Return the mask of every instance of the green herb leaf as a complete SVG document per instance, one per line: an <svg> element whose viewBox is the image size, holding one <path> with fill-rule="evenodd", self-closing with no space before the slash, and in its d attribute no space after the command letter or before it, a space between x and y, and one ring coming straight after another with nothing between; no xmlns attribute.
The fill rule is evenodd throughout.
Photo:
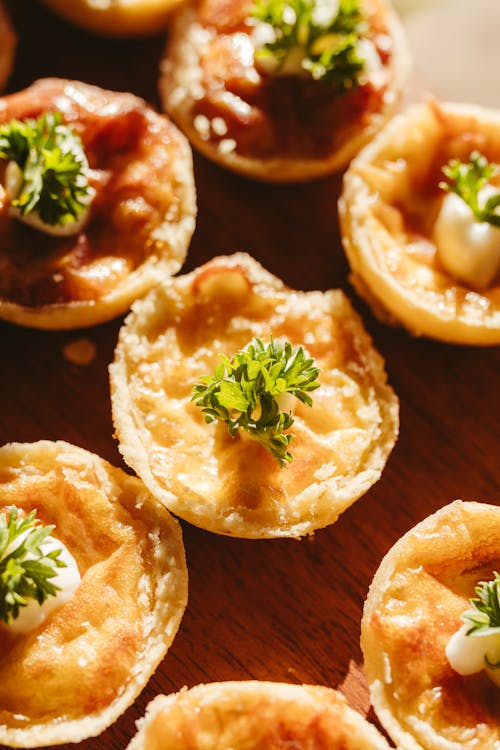
<svg viewBox="0 0 500 750"><path fill-rule="evenodd" d="M238 429L244 429L249 435L267 448L283 467L293 457L287 449L294 436L286 432L294 422L292 412L280 410L279 394L290 393L309 407L313 404L309 392L319 387L317 380L319 370L311 358L307 358L302 347L293 348L289 342L281 343L272 339L267 346L256 337L245 349L235 354L231 360L222 355L213 377L203 377L193 388L192 400L202 409L207 423L219 420L226 422L230 435L234 436Z"/></svg>
<svg viewBox="0 0 500 750"><path fill-rule="evenodd" d="M481 206L479 202L479 192L497 172L497 165L490 163L479 151L475 151L471 153L469 163L464 163L457 159L452 159L441 169L450 182L441 181L438 186L444 190L458 195L470 208L476 221L489 223L495 226L500 226L500 214L496 214L496 209L500 204L500 191L488 198Z"/></svg>
<svg viewBox="0 0 500 750"><path fill-rule="evenodd" d="M57 112L47 112L36 119L12 120L0 126L0 158L15 162L22 171L22 182L19 194L12 202L13 206L17 207L22 215L37 212L43 222L49 225L63 225L77 220L88 206L87 198L90 190L85 171L83 148L81 140L71 128L63 124L61 114Z"/></svg>
<svg viewBox="0 0 500 750"><path fill-rule="evenodd" d="M36 600L40 605L50 596L55 596L59 588L49 580L57 575L57 568L66 567L66 563L59 558L62 549L55 549L46 554L41 550L41 546L54 529L54 525L40 526L36 520L36 509L24 518L18 518L18 508L11 506L8 516L4 513L0 513L0 619L7 623L18 617L20 608L28 604L28 599ZM14 542L14 547L9 553L8 549Z"/></svg>
<svg viewBox="0 0 500 750"><path fill-rule="evenodd" d="M287 61L300 55L302 68L316 80L321 80L339 94L358 86L359 77L365 66L364 59L359 55L358 43L363 29L360 0L340 0L338 10L330 18L324 13L317 0L255 0L250 14L259 21L270 25L274 32L275 40L265 44L255 52L255 58L264 64L269 60L278 71L285 69Z"/></svg>
<svg viewBox="0 0 500 750"><path fill-rule="evenodd" d="M500 628L500 574L495 571L493 580L487 582L481 581L475 589L477 597L470 599L471 609L467 610L462 616L463 621L472 625L467 633L468 635L478 630L491 629Z"/></svg>
<svg viewBox="0 0 500 750"><path fill-rule="evenodd" d="M500 574L494 571L494 578L490 581L481 581L475 589L477 597L470 599L471 608L462 614L462 620L471 626L467 631L466 635L471 636L478 633L484 634L486 631L497 632L500 640ZM485 658L485 662L488 667L492 669L500 669L500 661L496 663L491 663L486 653Z"/></svg>

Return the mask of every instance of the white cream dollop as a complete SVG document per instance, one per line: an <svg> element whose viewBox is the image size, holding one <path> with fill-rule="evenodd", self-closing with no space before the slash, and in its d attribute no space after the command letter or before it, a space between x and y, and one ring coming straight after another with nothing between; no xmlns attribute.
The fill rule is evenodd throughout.
<svg viewBox="0 0 500 750"><path fill-rule="evenodd" d="M486 222L477 221L468 205L456 194L448 193L444 199L433 230L433 238L435 242L439 259L445 270L456 279L478 290L484 289L490 285L500 271L500 229ZM479 193L479 203L481 207L489 197L499 191L487 184Z"/></svg>
<svg viewBox="0 0 500 750"><path fill-rule="evenodd" d="M26 633L36 628L44 622L49 615L72 598L80 583L81 578L76 561L65 545L54 537L48 535L39 548L46 555L56 549L61 550L59 558L67 567L56 568L56 575L49 581L59 588L55 596L50 596L40 605L36 600L28 599L26 606L20 607L18 617L10 621L6 627L14 633ZM10 553L20 545L28 532L18 537L5 551L3 557Z"/></svg>
<svg viewBox="0 0 500 750"><path fill-rule="evenodd" d="M287 392L279 393L275 398L281 412L289 413L293 413L297 400L295 396L291 393Z"/></svg>
<svg viewBox="0 0 500 750"><path fill-rule="evenodd" d="M81 199L85 207L77 219L63 224L48 224L44 222L36 210L23 215L17 206L12 205L12 201L18 197L22 189L23 173L17 162L9 161L6 167L5 176L5 190L10 203L8 211L10 216L35 229L50 235L64 237L79 233L89 218L90 206L96 192L94 188L90 186L86 195ZM84 176L90 173L87 158L82 150L78 155L83 167Z"/></svg>
<svg viewBox="0 0 500 750"><path fill-rule="evenodd" d="M477 673L485 670L488 676L500 688L500 668L494 670L488 666L485 660L485 655L492 664L500 661L500 629L490 629L478 630L470 635L466 635L471 625L464 623L457 632L452 635L445 649L446 655L451 667L459 674L465 676Z"/></svg>

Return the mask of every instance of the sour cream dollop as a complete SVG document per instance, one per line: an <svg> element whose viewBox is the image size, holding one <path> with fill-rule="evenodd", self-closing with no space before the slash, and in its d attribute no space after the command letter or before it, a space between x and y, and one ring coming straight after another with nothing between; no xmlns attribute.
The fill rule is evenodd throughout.
<svg viewBox="0 0 500 750"><path fill-rule="evenodd" d="M92 201L96 193L95 189L90 186L87 193L82 200L85 208L76 219L62 224L47 224L36 210L23 215L17 206L11 204L13 200L17 199L22 189L23 179L23 172L17 163L9 160L5 173L5 191L10 202L8 215L37 230L53 236L65 237L79 233L88 220ZM82 179L86 180L90 171L87 159L83 151L78 152L78 157L82 165Z"/></svg>
<svg viewBox="0 0 500 750"><path fill-rule="evenodd" d="M494 669L489 667L485 660L485 655L492 664L500 662L500 629L487 628L475 631L472 635L466 635L471 625L464 623L460 628L450 639L445 649L446 655L451 667L459 674L465 676L485 671L490 679L500 688L500 668Z"/></svg>
<svg viewBox="0 0 500 750"><path fill-rule="evenodd" d="M36 600L28 599L26 606L20 607L18 617L10 621L6 628L15 633L26 633L36 628L44 622L50 614L67 602L72 598L80 583L81 578L75 558L61 541L49 535L40 546L41 551L45 555L57 549L61 550L59 558L67 567L56 568L56 575L49 580L59 589L54 596L50 596L40 605ZM3 557L9 554L20 545L28 532L18 537L5 551Z"/></svg>
<svg viewBox="0 0 500 750"><path fill-rule="evenodd" d="M439 259L445 270L456 279L478 290L483 290L491 284L500 271L500 228L485 222L480 222L476 220L469 206L456 194L448 193L444 199L437 219L434 226L433 235ZM498 191L489 184L479 191L479 204L483 206L487 199Z"/></svg>

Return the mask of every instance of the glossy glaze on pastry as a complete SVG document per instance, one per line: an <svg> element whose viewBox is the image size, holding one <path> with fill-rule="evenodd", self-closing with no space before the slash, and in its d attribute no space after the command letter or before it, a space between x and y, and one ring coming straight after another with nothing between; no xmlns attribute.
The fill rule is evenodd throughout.
<svg viewBox="0 0 500 750"><path fill-rule="evenodd" d="M497 750L500 746L500 689L483 672L463 677L452 669L445 652L448 641L463 623L461 616L469 607L469 599L475 595L475 588L481 580L489 580L500 565L500 508L493 505L456 501L427 518L412 529L396 543L384 558L372 582L364 609L361 642L373 706L380 721L401 750Z"/></svg>
<svg viewBox="0 0 500 750"><path fill-rule="evenodd" d="M195 196L190 149L184 137L167 118L154 112L143 100L131 94L108 91L83 83L59 79L42 79L23 91L3 97L0 122L36 117L47 111L57 111L82 140L91 171L90 183L96 191L88 222L78 234L70 237L54 237L25 226L10 217L4 188L0 189L0 318L25 325L43 328L77 328L105 321L125 312L136 297L142 295L162 277L177 272L184 261L195 222Z"/></svg>
<svg viewBox="0 0 500 750"><path fill-rule="evenodd" d="M0 625L0 743L16 747L30 747L75 742L102 732L132 703L164 656L177 631L187 601L187 575L180 526L152 497L140 481L91 453L64 442L41 441L33 444L12 443L0 448L0 509L15 505L28 513L36 507L38 520L44 525L55 524L54 535L66 546L76 560L82 580L71 599L54 612L36 629L21 635L9 631L8 626Z"/></svg>
<svg viewBox="0 0 500 750"><path fill-rule="evenodd" d="M136 305L122 328L110 371L114 422L123 457L156 496L177 515L198 526L219 533L244 537L299 537L334 522L340 514L379 479L398 432L398 401L387 381L382 360L342 291L310 292L292 291L245 253L218 257L190 273L159 286ZM233 439L224 423L206 424L202 411L191 401L192 389L200 377L212 374L221 354L231 357L257 336L268 342L271 336L297 346L302 344L320 369L320 388L312 393L313 408L297 403L291 448L294 458L284 469L263 446L240 431Z"/></svg>

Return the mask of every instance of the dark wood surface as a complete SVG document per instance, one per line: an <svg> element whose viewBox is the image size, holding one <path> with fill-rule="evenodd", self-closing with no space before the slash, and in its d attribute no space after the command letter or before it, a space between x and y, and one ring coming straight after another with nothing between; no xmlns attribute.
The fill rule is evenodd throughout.
<svg viewBox="0 0 500 750"><path fill-rule="evenodd" d="M134 724L154 695L209 681L250 678L326 685L341 689L351 705L374 720L363 675L359 636L363 602L373 573L388 548L412 525L456 497L498 503L499 464L498 392L499 348L475 349L410 338L405 332L380 326L348 285L346 262L340 247L336 210L341 181L339 176L304 186L266 186L228 174L196 155L195 166L199 211L197 227L185 266L186 271L217 254L246 250L293 287L304 289L342 287L354 301L386 362L390 380L401 401L401 435L380 481L332 526L303 541L244 541L215 536L183 523L190 582L189 604L172 648L135 704L102 736L82 742L82 749L125 747L135 731ZM0 323L0 442L64 439L99 454L116 465L122 465L111 422L107 368L112 359L121 319L83 332L97 346L97 356L89 366L74 366L63 355L63 346L83 333L40 332ZM10 0L7 4L19 36L17 62L7 90L21 89L40 76L54 75L77 78L106 87L136 92L157 106L157 68L164 44L163 37L133 41L110 41L76 31L30 0Z"/></svg>

